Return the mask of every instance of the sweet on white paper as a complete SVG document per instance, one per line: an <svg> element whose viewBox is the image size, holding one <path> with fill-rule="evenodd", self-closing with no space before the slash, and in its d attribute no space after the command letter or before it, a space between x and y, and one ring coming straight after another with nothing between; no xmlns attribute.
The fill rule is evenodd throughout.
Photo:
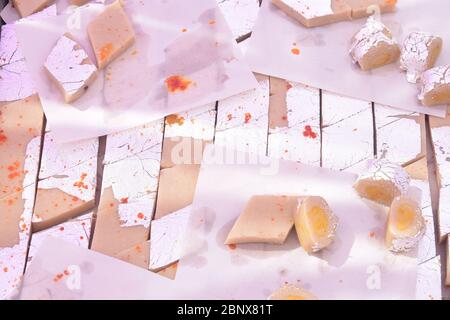
<svg viewBox="0 0 450 320"><path fill-rule="evenodd" d="M425 222L423 217L421 208L415 200L407 196L401 196L394 199L390 208L386 234L386 238L385 239L387 248L394 253L407 252L416 247L424 234L425 230Z"/></svg>
<svg viewBox="0 0 450 320"><path fill-rule="evenodd" d="M287 14L301 23L306 27L315 27L333 23L340 21L351 20L351 8L341 0L272 0L273 3Z"/></svg>
<svg viewBox="0 0 450 320"><path fill-rule="evenodd" d="M173 263L181 258L184 235L190 214L191 206L187 206L187 207L152 222L150 240L150 255L149 270L156 271Z"/></svg>
<svg viewBox="0 0 450 320"><path fill-rule="evenodd" d="M121 1L117 0L106 8L100 15L90 22L87 28L89 38L96 56L98 68L102 69L126 51L135 42L135 36L132 24L125 12Z"/></svg>
<svg viewBox="0 0 450 320"><path fill-rule="evenodd" d="M54 0L12 0L13 5L19 13L22 18L23 18L40 11L49 6L53 1Z"/></svg>
<svg viewBox="0 0 450 320"><path fill-rule="evenodd" d="M318 298L311 293L296 286L291 284L287 284L282 287L278 289L274 292L268 297L268 300L318 300Z"/></svg>
<svg viewBox="0 0 450 320"><path fill-rule="evenodd" d="M384 159L375 160L367 171L361 174L354 185L355 189L361 197L380 203L387 206L390 206L395 198L407 192L410 182L410 178L406 171L399 165L388 161Z"/></svg>
<svg viewBox="0 0 450 320"><path fill-rule="evenodd" d="M442 50L443 43L442 38L423 32L412 32L405 40L402 48L400 60L400 66L402 70L406 71L407 79L409 83L417 83L423 72L433 67Z"/></svg>
<svg viewBox="0 0 450 320"><path fill-rule="evenodd" d="M299 241L302 247L306 252L311 253L317 252L329 246L333 242L339 222L338 218L332 211L325 199L317 196L310 196L300 201L299 200L298 208L294 214L295 227Z"/></svg>
<svg viewBox="0 0 450 320"><path fill-rule="evenodd" d="M422 104L426 106L443 105L450 104L450 65L449 65L432 68L426 71L421 75L420 87L420 92L418 98Z"/></svg>
<svg viewBox="0 0 450 320"><path fill-rule="evenodd" d="M46 60L45 67L50 77L62 93L66 103L71 103L81 97L97 77L97 69L90 59L87 53L77 42L72 39L72 35L66 33L59 39Z"/></svg>
<svg viewBox="0 0 450 320"><path fill-rule="evenodd" d="M350 50L350 54L354 63L357 63L361 69L365 71L380 67L397 61L400 56L400 49L390 30L381 22L377 20L373 17L369 17L366 23L361 30L354 35Z"/></svg>
<svg viewBox="0 0 450 320"><path fill-rule="evenodd" d="M292 228L294 224L294 220L293 216L297 206L298 198L293 196L256 195L250 198L244 210L235 222L225 241L225 245L245 243L258 243L283 244Z"/></svg>

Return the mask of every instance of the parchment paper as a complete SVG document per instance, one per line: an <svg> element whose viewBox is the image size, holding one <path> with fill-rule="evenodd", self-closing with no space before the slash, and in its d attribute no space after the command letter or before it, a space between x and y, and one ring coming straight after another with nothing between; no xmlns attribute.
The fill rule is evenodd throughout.
<svg viewBox="0 0 450 320"><path fill-rule="evenodd" d="M16 31L32 78L37 88L49 124L58 142L66 142L99 136L131 128L163 117L167 115L210 103L256 87L256 81L250 70L241 60L241 54L225 21L214 0L204 0L193 3L180 0L150 1L128 0L125 9L133 23L136 34L136 44L103 71L82 97L71 105L64 103L62 95L48 77L43 67L45 60L60 36L66 32L71 32L95 61L85 29L91 20L103 11L103 5L91 4L80 8L72 14L66 13L57 17L18 24ZM183 92L168 93L164 80L173 75L180 75L190 80L193 84Z"/></svg>
<svg viewBox="0 0 450 320"><path fill-rule="evenodd" d="M325 169L290 162L251 157L241 153L226 152L220 147L208 146L205 152L185 241L185 255L179 263L176 280L171 281L96 253L59 243L55 240L48 240L36 255L26 274L22 298L52 297L86 299L101 298L204 299L265 299L274 291L287 282L309 290L321 299L414 299L417 274L416 252L406 256L392 254L385 248L383 243L387 214L386 209L361 200L351 188L356 176L352 174L333 172ZM321 253L309 256L299 245L296 235L293 231L284 245L238 245L234 250L223 244L228 233L250 196L256 194L311 194L324 196L340 220L336 239L332 246ZM66 280L59 283L53 281L54 275L73 265L78 266L85 282L76 293L67 289ZM242 164L226 164L232 158L240 160ZM411 193L419 198L421 192L417 189L411 189Z"/></svg>
<svg viewBox="0 0 450 320"><path fill-rule="evenodd" d="M352 36L361 29L366 20L361 19L314 28L306 28L273 5L270 0L264 0L250 42L246 56L246 60L254 72L270 75L306 84L336 93L403 109L442 117L446 116L447 106L423 107L417 98L418 92L416 85L407 83L405 73L399 69L399 62L367 72L360 70L358 66L354 65L348 52ZM450 0L409 0L407 1L398 1L396 13L382 15L380 20L388 26L402 47L405 38L413 31L425 31L443 37L444 47L436 65L450 64L450 30L448 20L450 9ZM298 48L300 52L297 56L290 52L294 48Z"/></svg>

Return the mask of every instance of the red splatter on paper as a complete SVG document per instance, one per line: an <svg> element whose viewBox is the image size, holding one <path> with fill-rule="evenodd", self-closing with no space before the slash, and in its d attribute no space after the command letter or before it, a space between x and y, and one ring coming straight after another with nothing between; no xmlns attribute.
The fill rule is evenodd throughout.
<svg viewBox="0 0 450 320"><path fill-rule="evenodd" d="M313 131L311 126L310 125L306 125L304 128L303 135L305 137L313 139L317 138L317 133L316 133Z"/></svg>
<svg viewBox="0 0 450 320"><path fill-rule="evenodd" d="M165 81L165 83L167 87L169 93L172 93L186 91L193 83L192 81L186 78L179 75L169 76Z"/></svg>

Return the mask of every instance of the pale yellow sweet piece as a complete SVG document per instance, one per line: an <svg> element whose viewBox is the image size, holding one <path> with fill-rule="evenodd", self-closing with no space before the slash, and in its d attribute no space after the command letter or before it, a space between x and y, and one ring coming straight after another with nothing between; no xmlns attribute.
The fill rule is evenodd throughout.
<svg viewBox="0 0 450 320"><path fill-rule="evenodd" d="M268 300L319 300L316 296L311 293L297 287L293 285L288 284L278 289L274 292L268 297Z"/></svg>
<svg viewBox="0 0 450 320"><path fill-rule="evenodd" d="M142 268L148 269L150 256L150 241L148 240L143 242L142 242L120 252L116 256L116 258Z"/></svg>
<svg viewBox="0 0 450 320"><path fill-rule="evenodd" d="M38 189L36 195L36 200L34 210L34 214L32 226L35 232L43 230L59 224L74 218L87 211L93 208L95 203L94 198L90 201L84 201L76 197L70 195L56 188L52 189Z"/></svg>
<svg viewBox="0 0 450 320"><path fill-rule="evenodd" d="M87 28L88 35L96 56L98 68L102 69L126 51L135 41L135 35L132 24L124 10L121 1L116 1L107 7L103 13L90 22Z"/></svg>
<svg viewBox="0 0 450 320"><path fill-rule="evenodd" d="M395 12L396 8L397 0L342 0L352 9L352 18L357 19L369 16L377 12L382 13L386 13Z"/></svg>
<svg viewBox="0 0 450 320"><path fill-rule="evenodd" d="M318 15L312 16L306 12L302 12L295 4L292 0L288 1L284 0L272 0L272 3L284 12L289 16L298 21L303 25L308 28L321 26L351 19L351 8L342 0L331 0L331 7L332 13L322 15ZM305 6L305 10L308 11L309 6Z"/></svg>
<svg viewBox="0 0 450 320"><path fill-rule="evenodd" d="M336 216L332 212L326 201L323 198L315 196L311 196L304 199L301 204L299 209L294 213L295 227L299 241L304 250L309 253L316 252L329 246L333 242L337 226L338 220Z"/></svg>
<svg viewBox="0 0 450 320"><path fill-rule="evenodd" d="M44 9L50 5L53 1L54 0L12 0L12 4L16 9L19 13L22 18L23 18L40 11Z"/></svg>
<svg viewBox="0 0 450 320"><path fill-rule="evenodd" d="M196 185L200 169L200 165L177 165L173 167L161 170L160 174L158 192L156 207L155 219L158 219L166 215L174 212L192 204L195 192Z"/></svg>
<svg viewBox="0 0 450 320"><path fill-rule="evenodd" d="M226 239L225 244L254 243L259 243L280 244L284 243L288 235L294 224L293 215L298 203L298 197L285 196L259 195L257 196L252 196L248 202L244 210L234 224Z"/></svg>
<svg viewBox="0 0 450 320"><path fill-rule="evenodd" d="M394 252L407 252L416 246L424 232L425 224L420 207L416 201L406 196L401 196L394 199L390 208L385 241L388 248Z"/></svg>
<svg viewBox="0 0 450 320"><path fill-rule="evenodd" d="M139 225L140 226L122 227L118 211L119 201L115 199L112 188L108 188L103 190L96 219L95 228L91 249L104 254L114 257L121 252L130 248L149 239L149 228Z"/></svg>
<svg viewBox="0 0 450 320"><path fill-rule="evenodd" d="M161 160L161 169L169 168L181 164L201 164L202 156L203 152L207 145L212 142L198 139L183 137L177 137L175 138L164 138L163 145Z"/></svg>

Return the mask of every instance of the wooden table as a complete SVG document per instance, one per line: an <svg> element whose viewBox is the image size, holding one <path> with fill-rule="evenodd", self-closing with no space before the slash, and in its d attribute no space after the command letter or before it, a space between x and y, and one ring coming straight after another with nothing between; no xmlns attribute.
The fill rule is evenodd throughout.
<svg viewBox="0 0 450 320"><path fill-rule="evenodd" d="M304 85L262 75L256 75L259 83L256 89L185 113L171 116L148 126L161 130L161 134L153 134L150 139L152 148L160 148L163 155L170 138L181 136L218 144L236 147L243 150L343 171L358 172L368 159L383 157L404 164L418 178L422 179L422 185L425 195L431 189L432 206L423 207L428 226L428 247L421 253L419 273L421 281L418 287L422 298L438 299L450 297L450 293L440 282L440 273L445 277L446 241L448 231L442 221L446 219L444 213L449 213L449 203L442 198L450 187L450 177L443 177L444 173L448 174L450 145L442 138L450 136L450 122L412 113L342 96ZM97 162L96 203L93 209L85 212L76 219L56 224L52 228L31 234L29 261L35 249L46 235L53 234L79 245L88 247L95 232L97 206L106 195L101 191L104 163L120 163L138 155L141 150L124 158L108 162L115 157L114 150L111 146L116 138L112 135L98 139L99 145L94 147L97 152L91 160ZM240 45L244 51L259 8L259 0L217 0ZM151 166L149 174L154 180L154 200L163 190L157 185L161 166ZM139 141L142 129L128 132L128 139ZM441 178L437 180L435 151L438 156ZM44 143L42 153L45 158L48 144ZM441 204L439 204L439 193L441 189ZM159 211L155 202L154 210ZM160 157L155 157L155 161L160 161ZM157 214L154 219L160 218Z"/></svg>

